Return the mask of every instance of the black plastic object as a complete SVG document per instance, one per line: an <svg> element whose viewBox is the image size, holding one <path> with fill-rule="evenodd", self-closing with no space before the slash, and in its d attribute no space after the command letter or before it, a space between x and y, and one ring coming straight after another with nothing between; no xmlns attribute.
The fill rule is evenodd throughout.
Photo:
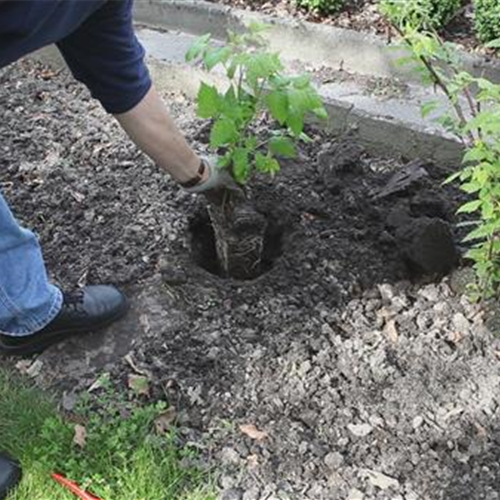
<svg viewBox="0 0 500 500"><path fill-rule="evenodd" d="M4 454L0 454L0 500L4 500L7 496L7 494L17 486L21 480L22 474L21 468L18 462Z"/></svg>

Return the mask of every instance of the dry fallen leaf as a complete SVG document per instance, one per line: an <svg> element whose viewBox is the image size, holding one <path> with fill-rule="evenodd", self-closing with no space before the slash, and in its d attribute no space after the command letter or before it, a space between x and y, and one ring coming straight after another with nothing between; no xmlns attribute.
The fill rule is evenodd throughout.
<svg viewBox="0 0 500 500"><path fill-rule="evenodd" d="M82 425L78 424L76 425L75 426L75 432L73 440L73 443L83 449L86 445L86 441L87 435L86 428Z"/></svg>
<svg viewBox="0 0 500 500"><path fill-rule="evenodd" d="M26 372L27 375L32 378L36 378L41 372L43 366L43 362L38 359L30 365Z"/></svg>
<svg viewBox="0 0 500 500"><path fill-rule="evenodd" d="M76 191L70 191L70 193L73 197L78 203L82 203L85 199L85 195Z"/></svg>
<svg viewBox="0 0 500 500"><path fill-rule="evenodd" d="M449 341L455 344L458 344L463 340L464 336L463 334L457 331L453 331L449 333L447 337Z"/></svg>
<svg viewBox="0 0 500 500"><path fill-rule="evenodd" d="M31 360L22 360L18 362L17 362L15 366L21 374L26 375L30 366L31 366L32 362Z"/></svg>
<svg viewBox="0 0 500 500"><path fill-rule="evenodd" d="M101 388L105 386L109 383L110 379L111 378L109 373L105 372L104 372L94 381L88 389L89 393Z"/></svg>
<svg viewBox="0 0 500 500"><path fill-rule="evenodd" d="M128 387L137 395L149 395L149 380L147 377L140 375L130 374L128 378Z"/></svg>
<svg viewBox="0 0 500 500"><path fill-rule="evenodd" d="M145 369L140 369L137 365L131 353L129 353L123 358L137 374L142 375L150 379L152 378L152 373Z"/></svg>
<svg viewBox="0 0 500 500"><path fill-rule="evenodd" d="M474 426L475 426L479 437L483 439L485 439L488 437L488 433L486 429L482 426L476 422L474 422Z"/></svg>
<svg viewBox="0 0 500 500"><path fill-rule="evenodd" d="M393 343L397 343L399 338L399 334L396 325L396 320L392 319L388 321L387 322L385 326L385 331L388 337Z"/></svg>
<svg viewBox="0 0 500 500"><path fill-rule="evenodd" d="M248 466L250 469L254 469L258 467L259 463L258 457L256 454L252 454L247 457L247 462Z"/></svg>
<svg viewBox="0 0 500 500"><path fill-rule="evenodd" d="M240 431L252 439L259 441L261 441L267 438L268 434L266 432L258 430L256 426L253 424L246 424L240 426Z"/></svg>
<svg viewBox="0 0 500 500"><path fill-rule="evenodd" d="M161 413L155 420L154 425L155 423L155 428L158 434L163 435L167 433L175 422L177 416L177 412L175 407L171 406L166 410Z"/></svg>

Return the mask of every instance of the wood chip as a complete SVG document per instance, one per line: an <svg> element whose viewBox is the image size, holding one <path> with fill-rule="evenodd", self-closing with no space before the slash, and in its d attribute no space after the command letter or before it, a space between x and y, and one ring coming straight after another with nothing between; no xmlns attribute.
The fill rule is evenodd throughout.
<svg viewBox="0 0 500 500"><path fill-rule="evenodd" d="M374 486L384 490L391 488L398 489L400 484L398 480L376 471L366 469L366 474L370 483Z"/></svg>
<svg viewBox="0 0 500 500"><path fill-rule="evenodd" d="M399 338L399 334L396 326L396 322L393 318L386 323L385 328L385 332L388 338L394 343L398 343Z"/></svg>
<svg viewBox="0 0 500 500"><path fill-rule="evenodd" d="M258 456L255 454L251 454L253 455L249 455L246 460L247 460L248 468L251 469L255 469L258 467L259 463Z"/></svg>
<svg viewBox="0 0 500 500"><path fill-rule="evenodd" d="M252 439L259 441L262 441L268 437L267 433L263 431L261 431L253 424L246 424L240 426L240 431Z"/></svg>

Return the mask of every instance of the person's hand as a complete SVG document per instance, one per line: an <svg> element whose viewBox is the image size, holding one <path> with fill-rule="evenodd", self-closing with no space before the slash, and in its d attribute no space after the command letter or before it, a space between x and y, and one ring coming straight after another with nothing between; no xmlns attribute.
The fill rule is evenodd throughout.
<svg viewBox="0 0 500 500"><path fill-rule="evenodd" d="M219 168L217 165L217 157L211 156L201 158L208 170L208 175L206 179L193 187L184 188L187 192L195 194L203 194L211 202L217 204L221 204L228 193L231 196L244 196L242 189L234 180L226 168Z"/></svg>

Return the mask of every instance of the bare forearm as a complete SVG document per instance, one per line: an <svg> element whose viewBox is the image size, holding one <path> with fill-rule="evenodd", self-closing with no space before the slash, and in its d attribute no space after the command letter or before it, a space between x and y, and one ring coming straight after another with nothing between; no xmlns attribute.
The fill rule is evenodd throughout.
<svg viewBox="0 0 500 500"><path fill-rule="evenodd" d="M200 159L187 143L185 139L169 115L167 108L155 89L153 87L137 106L124 114L116 115L118 121L136 145L163 169L173 176L179 182L185 182L193 178L197 173L200 163Z"/></svg>

